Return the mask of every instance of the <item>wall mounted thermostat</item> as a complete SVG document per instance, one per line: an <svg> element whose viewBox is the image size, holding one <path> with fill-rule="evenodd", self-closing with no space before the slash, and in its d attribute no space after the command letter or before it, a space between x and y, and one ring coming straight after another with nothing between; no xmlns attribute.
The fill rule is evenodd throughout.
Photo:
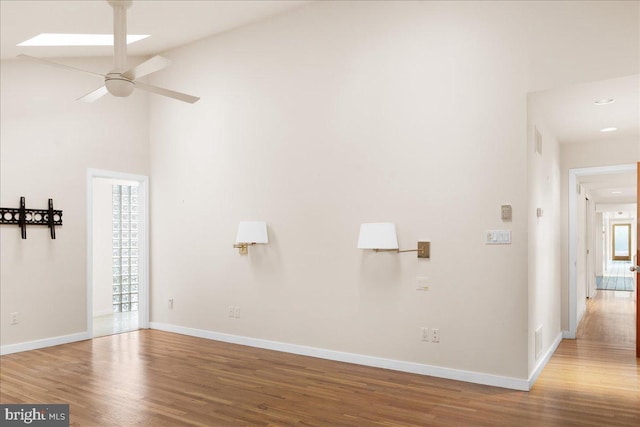
<svg viewBox="0 0 640 427"><path fill-rule="evenodd" d="M504 221L508 221L512 220L512 206L510 205L502 205L501 208L501 219Z"/></svg>

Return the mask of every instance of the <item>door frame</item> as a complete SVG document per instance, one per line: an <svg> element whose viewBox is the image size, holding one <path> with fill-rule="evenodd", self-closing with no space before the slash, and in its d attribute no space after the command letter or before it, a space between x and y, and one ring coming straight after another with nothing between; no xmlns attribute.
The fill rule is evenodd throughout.
<svg viewBox="0 0 640 427"><path fill-rule="evenodd" d="M592 291L594 264L595 264L592 259L593 249L593 239L592 235L593 221L593 209L595 206L593 202L586 195L585 200L585 274L585 287L586 285L585 294L586 298L589 299L594 297L594 292Z"/></svg>
<svg viewBox="0 0 640 427"><path fill-rule="evenodd" d="M563 332L563 338L575 339L579 320L577 316L577 259L578 223L577 216L579 199L581 198L576 191L578 181L578 177L589 175L604 175L617 173L636 172L638 168L637 163L629 164L583 168L569 169L568 190L568 227L569 231L568 252L568 268L569 272L568 295L568 300L569 330Z"/></svg>
<svg viewBox="0 0 640 427"><path fill-rule="evenodd" d="M637 183L636 182L637 197L636 201L637 209L636 219L637 223L636 230L636 249L635 266L640 265L640 162L638 162L636 167ZM640 358L640 285L640 272L636 267L636 282L635 280L636 288L635 290L636 294L636 358Z"/></svg>
<svg viewBox="0 0 640 427"><path fill-rule="evenodd" d="M139 329L149 329L149 206L149 180L148 176L89 168L86 175L87 195L87 252L86 266L87 296L87 334L89 338L93 338L93 214L93 182L95 178L133 181L139 183L138 198L143 201L140 213L142 219L139 230L139 248L143 255L139 259Z"/></svg>

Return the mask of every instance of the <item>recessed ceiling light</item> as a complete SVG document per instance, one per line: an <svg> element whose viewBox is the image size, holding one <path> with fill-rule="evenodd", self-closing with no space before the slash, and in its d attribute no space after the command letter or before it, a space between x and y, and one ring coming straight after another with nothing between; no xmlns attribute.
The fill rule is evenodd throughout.
<svg viewBox="0 0 640 427"><path fill-rule="evenodd" d="M615 127L608 127L600 129L600 132L610 132L617 131L617 128Z"/></svg>
<svg viewBox="0 0 640 427"><path fill-rule="evenodd" d="M594 102L595 105L607 105L612 103L616 101L612 98L604 98Z"/></svg>
<svg viewBox="0 0 640 427"><path fill-rule="evenodd" d="M17 46L113 46L113 34L68 34L46 33L42 33L30 39L18 44ZM127 45L148 37L150 35L127 35Z"/></svg>
<svg viewBox="0 0 640 427"><path fill-rule="evenodd" d="M622 191L612 191L611 194L622 194Z"/></svg>

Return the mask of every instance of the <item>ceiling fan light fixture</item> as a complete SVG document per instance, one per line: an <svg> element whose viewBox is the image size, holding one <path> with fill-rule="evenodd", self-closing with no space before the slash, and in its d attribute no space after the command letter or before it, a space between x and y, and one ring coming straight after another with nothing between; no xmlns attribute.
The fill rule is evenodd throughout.
<svg viewBox="0 0 640 427"><path fill-rule="evenodd" d="M600 132L604 132L603 133L616 131L619 130L615 127L608 127L600 129Z"/></svg>
<svg viewBox="0 0 640 427"><path fill-rule="evenodd" d="M108 73L105 79L105 85L108 92L114 96L119 97L126 97L130 95L133 91L135 87L135 83L132 81L122 77L119 73Z"/></svg>
<svg viewBox="0 0 640 427"><path fill-rule="evenodd" d="M113 34L73 34L51 33L43 33L18 44L17 46L113 46L114 40ZM150 35L127 35L125 43L130 44L147 38Z"/></svg>

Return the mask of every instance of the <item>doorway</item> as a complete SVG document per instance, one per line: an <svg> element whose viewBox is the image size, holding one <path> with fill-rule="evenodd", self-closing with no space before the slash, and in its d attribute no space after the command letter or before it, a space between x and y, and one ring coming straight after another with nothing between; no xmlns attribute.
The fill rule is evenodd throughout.
<svg viewBox="0 0 640 427"><path fill-rule="evenodd" d="M568 208L569 242L568 263L569 277L568 296L569 330L564 333L564 338L576 338L577 327L586 309L586 300L584 296L582 279L586 276L585 245L579 243L585 240L578 235L586 232L586 228L579 220L579 215L586 205L580 202L585 200L578 190L579 184L584 183L585 178L600 176L610 176L613 182L622 177L625 183L629 176L636 177L636 163L632 164L574 169L569 169L568 192ZM610 237L605 244L604 252L612 254L612 240ZM596 268L592 269L589 274L593 276L599 275L600 267L595 263ZM597 247L600 237L595 238L595 234L590 234L596 242L591 244L592 248ZM611 258L610 254L605 260L603 267L606 273L608 267L606 260ZM605 183L604 187L609 188L612 183ZM611 234L610 229L605 228L606 234ZM597 287L596 277L593 277L593 282ZM594 191L603 191L596 187L593 187ZM635 195L635 179L633 185L633 192ZM603 260L601 255L593 258ZM635 246L632 240L631 249ZM591 231L598 230L594 226ZM587 215L582 213L582 219Z"/></svg>
<svg viewBox="0 0 640 427"><path fill-rule="evenodd" d="M87 176L87 315L88 332L92 338L149 327L148 302L148 177L93 169L89 169Z"/></svg>

